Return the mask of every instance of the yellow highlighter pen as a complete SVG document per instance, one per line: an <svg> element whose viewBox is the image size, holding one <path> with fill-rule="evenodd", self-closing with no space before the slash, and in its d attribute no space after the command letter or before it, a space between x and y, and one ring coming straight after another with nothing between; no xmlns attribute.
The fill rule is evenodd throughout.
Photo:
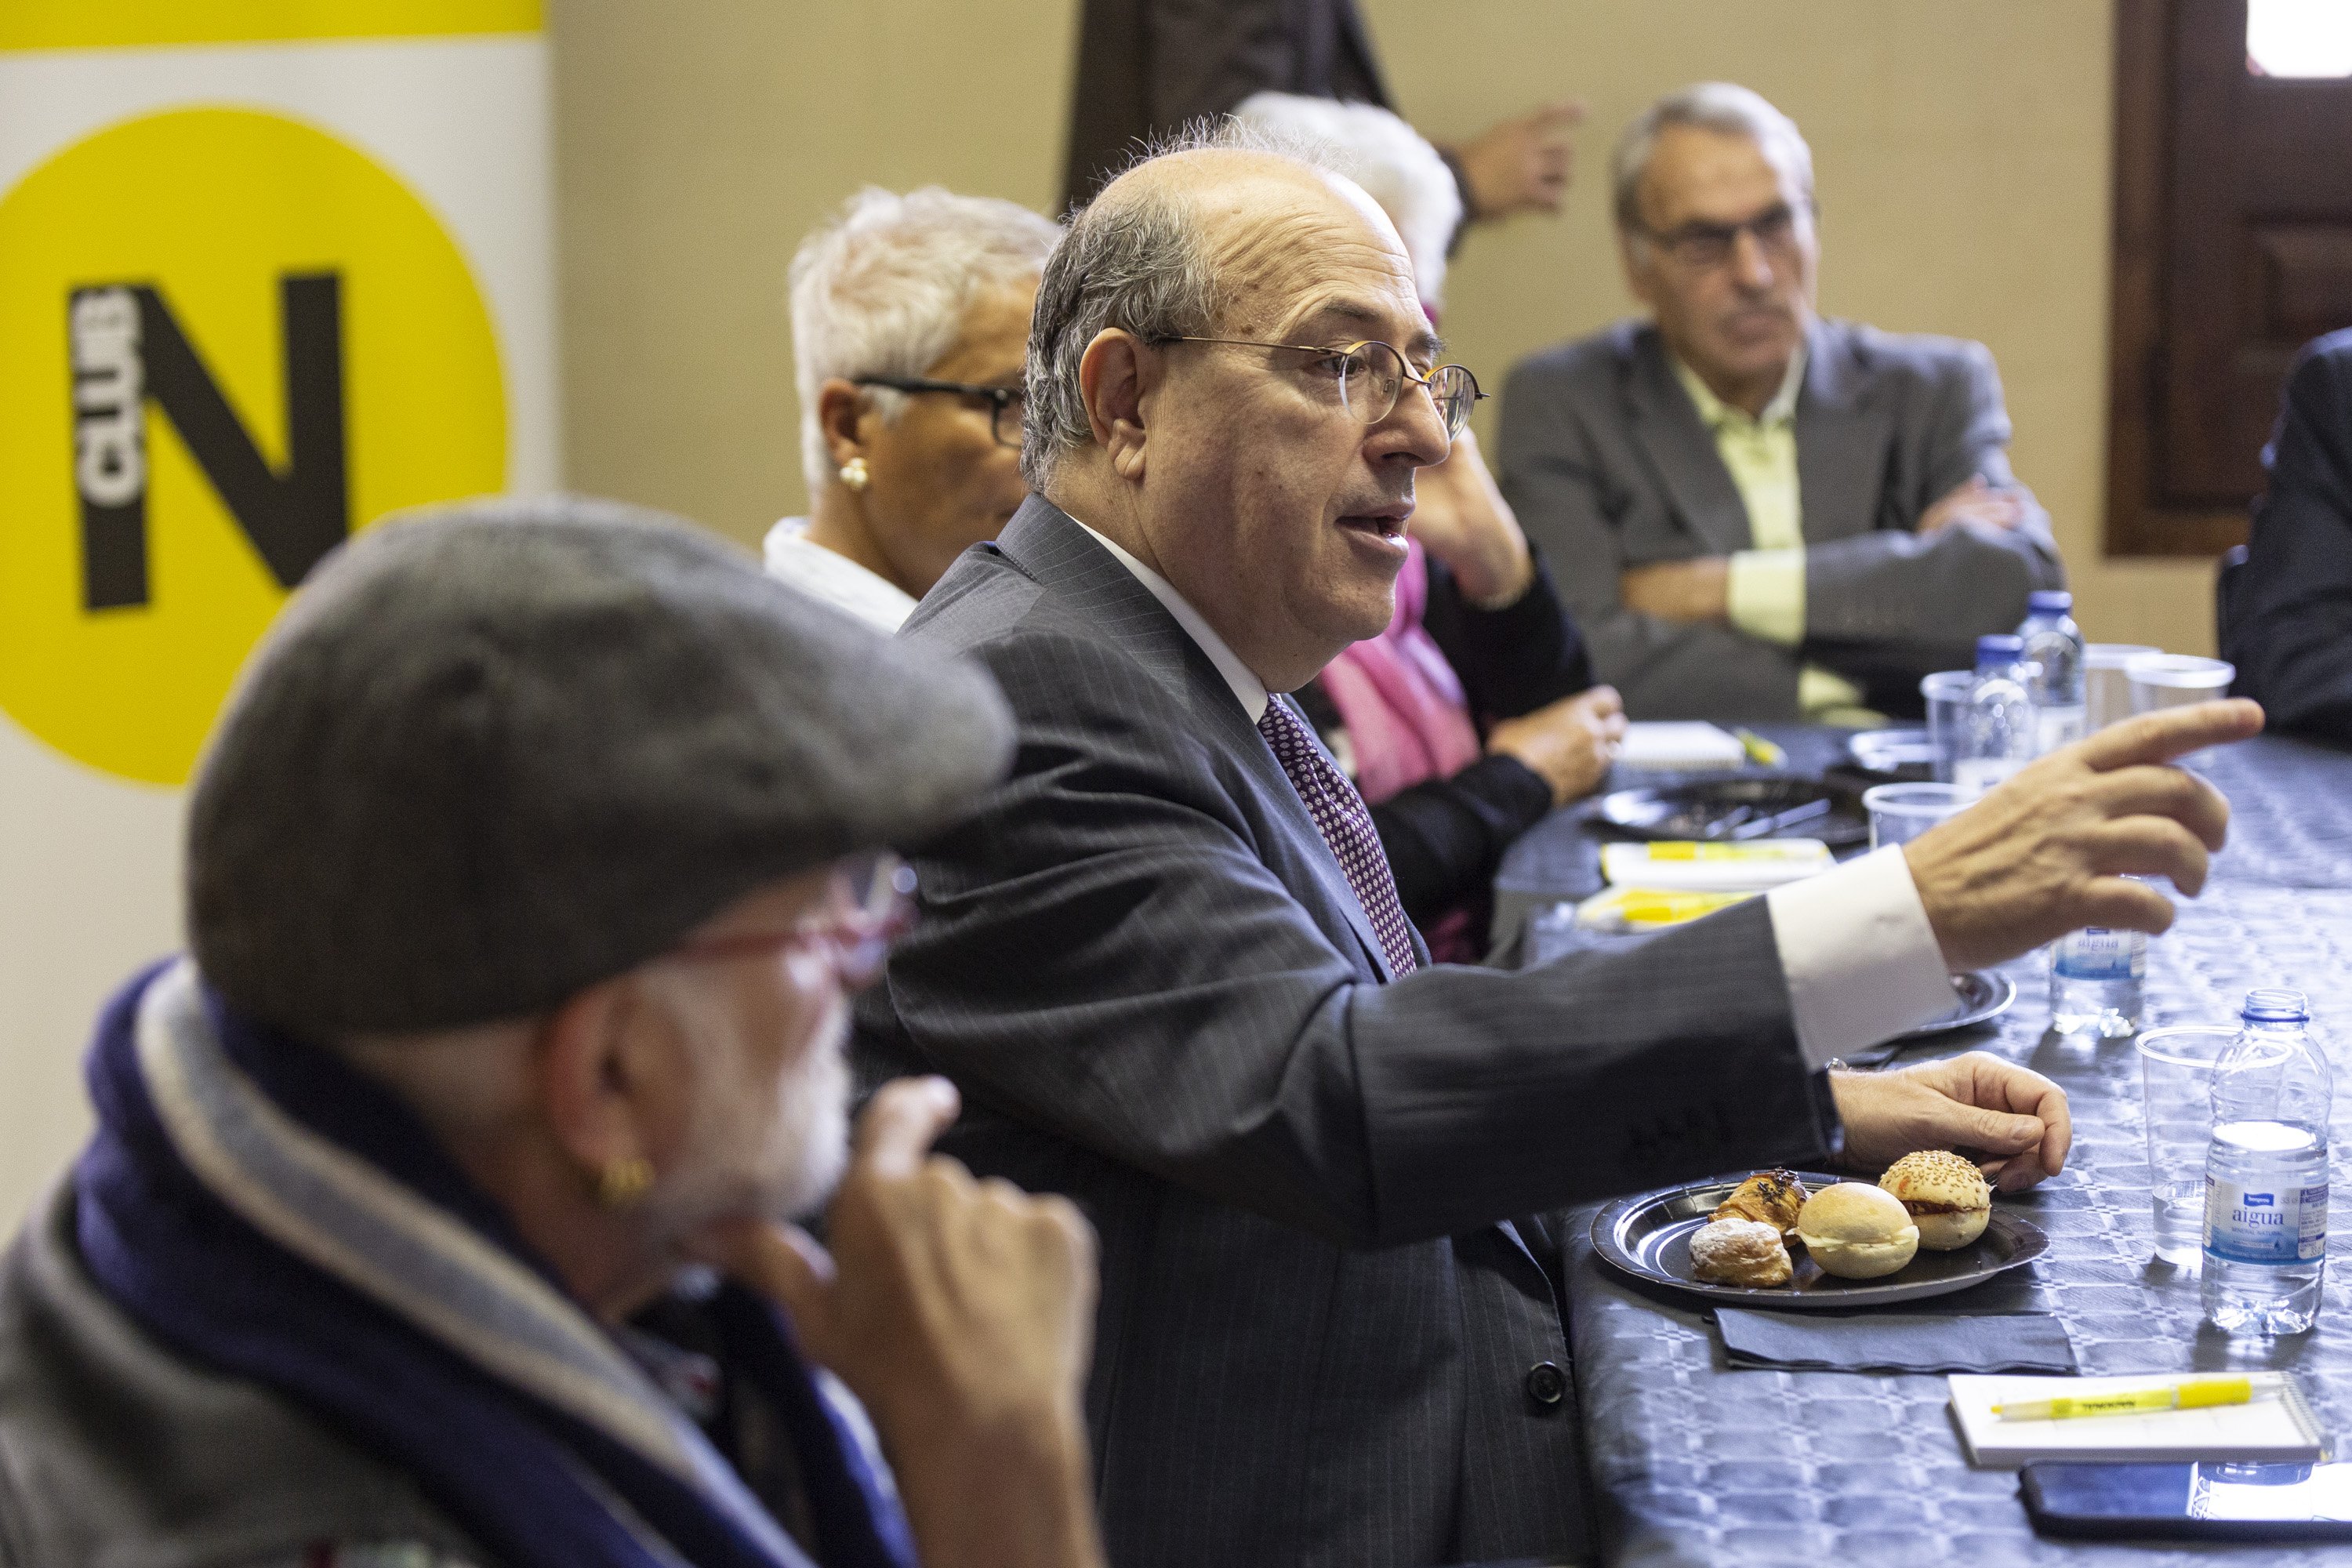
<svg viewBox="0 0 2352 1568"><path fill-rule="evenodd" d="M2175 1384L2077 1396L1995 1405L1991 1413L2001 1421L2055 1419L2143 1414L2172 1410L2211 1407L2251 1403L2254 1389L2251 1378L2240 1376L2195 1380Z"/></svg>
<svg viewBox="0 0 2352 1568"><path fill-rule="evenodd" d="M1787 755L1783 748L1747 728L1734 728L1733 732L1749 759L1759 766L1775 768L1786 766Z"/></svg>

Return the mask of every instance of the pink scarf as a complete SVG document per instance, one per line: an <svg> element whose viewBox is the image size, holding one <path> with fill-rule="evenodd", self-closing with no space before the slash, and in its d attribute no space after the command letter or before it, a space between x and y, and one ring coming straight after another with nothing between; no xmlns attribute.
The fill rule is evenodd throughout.
<svg viewBox="0 0 2352 1568"><path fill-rule="evenodd" d="M1320 675L1325 688L1347 729L1354 757L1357 787L1368 804L1379 804L1418 782L1451 776L1483 754L1480 740L1468 714L1462 682L1422 623L1428 595L1428 568L1420 542L1408 540L1408 557L1397 581L1393 618L1383 633L1347 647Z"/></svg>

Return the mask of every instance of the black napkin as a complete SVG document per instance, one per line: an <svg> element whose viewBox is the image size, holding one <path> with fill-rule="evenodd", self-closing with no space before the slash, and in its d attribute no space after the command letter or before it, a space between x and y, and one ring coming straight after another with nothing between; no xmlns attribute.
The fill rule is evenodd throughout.
<svg viewBox="0 0 2352 1568"><path fill-rule="evenodd" d="M2061 1320L2048 1312L1988 1315L1873 1313L1862 1316L1797 1314L1719 1308L1715 1317L1732 1367L1906 1373L2074 1373L2078 1363Z"/></svg>

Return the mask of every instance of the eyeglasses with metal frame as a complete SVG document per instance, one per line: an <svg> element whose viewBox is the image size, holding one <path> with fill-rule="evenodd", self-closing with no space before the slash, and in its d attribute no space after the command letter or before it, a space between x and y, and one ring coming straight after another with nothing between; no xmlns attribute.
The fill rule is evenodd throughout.
<svg viewBox="0 0 2352 1568"><path fill-rule="evenodd" d="M782 952L814 948L829 953L843 986L855 991L878 977L891 942L912 924L916 879L912 868L888 851L873 851L837 862L829 882L827 910L780 931L734 933L688 940L664 955L678 961L707 962L760 957Z"/></svg>
<svg viewBox="0 0 2352 1568"><path fill-rule="evenodd" d="M1394 410L1407 383L1426 389L1444 426L1449 443L1467 426L1474 405L1486 397L1473 374L1462 364L1434 366L1426 376L1413 374L1402 353L1386 342L1370 340L1341 345L1314 345L1171 334L1155 341L1161 342L1194 342L1283 350L1319 356L1316 362L1339 381L1342 405L1368 426L1378 425Z"/></svg>
<svg viewBox="0 0 2352 1568"><path fill-rule="evenodd" d="M1678 263L1697 271L1721 266L1732 254L1742 233L1751 236L1767 253L1784 256L1792 252L1800 209L1784 202L1777 204L1740 224L1724 225L1693 221L1666 233L1654 230L1635 220L1632 226L1643 238L1672 256ZM1810 205L1801 213L1810 217Z"/></svg>
<svg viewBox="0 0 2352 1568"><path fill-rule="evenodd" d="M985 401L990 405L991 436L997 445L1017 450L1022 447L1025 410L1025 387L982 384L918 377L865 376L852 378L853 385L885 388L904 393L929 393L951 395Z"/></svg>

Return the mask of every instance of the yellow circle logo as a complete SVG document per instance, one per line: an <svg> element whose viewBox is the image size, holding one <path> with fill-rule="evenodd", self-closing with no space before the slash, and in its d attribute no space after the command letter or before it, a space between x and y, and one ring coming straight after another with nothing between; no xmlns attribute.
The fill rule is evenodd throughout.
<svg viewBox="0 0 2352 1568"><path fill-rule="evenodd" d="M334 544L391 510L503 488L508 438L503 382L492 322L465 259L434 215L390 173L321 131L273 114L199 109L142 117L100 132L53 157L0 199L0 707L37 737L87 764L134 781L182 784L236 672L295 584Z"/></svg>

